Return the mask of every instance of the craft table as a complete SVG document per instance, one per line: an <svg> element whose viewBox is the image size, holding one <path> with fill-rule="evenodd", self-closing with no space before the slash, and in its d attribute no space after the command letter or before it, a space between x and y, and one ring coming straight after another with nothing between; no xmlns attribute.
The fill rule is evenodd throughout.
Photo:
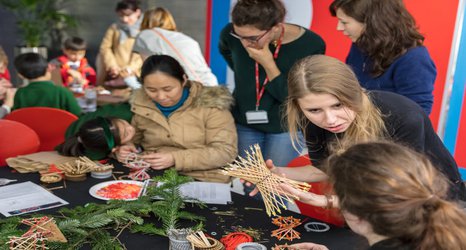
<svg viewBox="0 0 466 250"><path fill-rule="evenodd" d="M285 216L291 216L302 219L305 222L295 229L301 233L301 239L297 239L291 242L283 240L279 241L277 239L270 236L272 230L277 229L277 226L273 225L270 218L267 215L263 203L246 196L232 193L232 204L226 205L210 205L205 209L195 208L188 206L187 210L206 217L205 231L219 240L226 232L234 231L235 227L241 226L245 228L251 227L264 233L261 240L261 244L265 245L269 249L277 243L278 244L305 242L312 242L326 245L330 249L367 249L367 244L366 240L352 232L349 228L341 228L330 226L330 231L319 233L306 231L303 225L308 222L317 221L313 219L290 211L285 211L280 215ZM76 182L66 181L66 188L58 189L51 191L56 195L70 203L67 207L72 207L89 203L104 203L104 201L94 198L89 194L89 188L96 184L114 179L95 179L88 175L87 179L82 182ZM120 241L124 243L127 249L168 249L168 238L165 237L130 233L127 229L119 237ZM36 183L40 183L38 173L21 174L8 167L0 167L0 178L16 179L20 182L29 181ZM52 215L62 207L39 211L40 213ZM114 171L123 171L127 172L127 168L118 165ZM59 182L48 186L49 188L57 186L63 186L63 182ZM161 173L160 172L148 172L153 176ZM229 213L233 215L223 215L222 211ZM149 219L155 221L155 217Z"/></svg>

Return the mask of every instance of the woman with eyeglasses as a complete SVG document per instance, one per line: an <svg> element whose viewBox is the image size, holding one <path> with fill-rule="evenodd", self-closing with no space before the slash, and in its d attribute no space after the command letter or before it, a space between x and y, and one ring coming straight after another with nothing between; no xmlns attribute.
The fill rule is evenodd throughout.
<svg viewBox="0 0 466 250"><path fill-rule="evenodd" d="M115 10L118 17L118 21L110 26L106 32L100 46L99 56L97 62L97 83L100 84L107 80L114 80L119 78L123 78L138 72L142 64L142 59L137 57L131 59L131 52L143 18L143 15L140 8L140 4L138 0L123 0L117 3Z"/></svg>
<svg viewBox="0 0 466 250"><path fill-rule="evenodd" d="M232 10L232 22L223 29L220 36L219 49L225 60L234 72L235 82L235 89L233 93L236 102L232 112L237 126L238 136L238 151L241 156L252 144L259 143L265 159L272 159L278 166L284 166L299 154L292 148L287 128L282 125L282 117L280 110L288 94L287 85L287 74L292 65L301 58L315 54L325 54L325 43L319 35L303 27L292 24L284 23L286 10L281 0L239 0Z"/></svg>

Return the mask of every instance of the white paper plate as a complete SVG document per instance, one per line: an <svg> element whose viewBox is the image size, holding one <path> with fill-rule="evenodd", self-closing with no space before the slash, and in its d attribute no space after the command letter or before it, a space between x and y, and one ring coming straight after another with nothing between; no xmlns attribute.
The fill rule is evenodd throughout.
<svg viewBox="0 0 466 250"><path fill-rule="evenodd" d="M94 197L98 199L105 200L110 200L110 198L104 197L97 194L97 191L104 187L108 186L109 185L118 183L135 184L141 186L141 188L143 187L144 183L139 181L125 180L115 180L113 181L109 181L100 183L93 186L89 189L89 194ZM135 200L138 198L132 198L130 199L121 199L124 200Z"/></svg>

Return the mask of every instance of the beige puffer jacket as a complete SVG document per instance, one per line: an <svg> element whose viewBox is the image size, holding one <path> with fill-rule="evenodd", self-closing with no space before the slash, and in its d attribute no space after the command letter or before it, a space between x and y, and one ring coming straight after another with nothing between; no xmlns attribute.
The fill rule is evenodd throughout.
<svg viewBox="0 0 466 250"><path fill-rule="evenodd" d="M136 134L133 141L136 145L141 145L146 152L171 152L175 160L175 168L181 173L202 181L221 182L227 183L231 178L220 173L220 168L232 162L237 157L237 135L234 120L229 110L233 102L233 98L225 87L206 87L196 82L187 82L189 89L189 97L182 106L167 118L163 115L142 88L136 92L131 103L134 114L132 123L136 129Z"/></svg>
<svg viewBox="0 0 466 250"><path fill-rule="evenodd" d="M129 37L121 43L119 42L120 32L115 24L112 24L108 29L105 34L101 43L99 52L102 59L104 70L108 70L112 67L127 68L131 69L139 75L140 68L142 65L142 59L139 57L131 57L132 53L132 49L136 38Z"/></svg>

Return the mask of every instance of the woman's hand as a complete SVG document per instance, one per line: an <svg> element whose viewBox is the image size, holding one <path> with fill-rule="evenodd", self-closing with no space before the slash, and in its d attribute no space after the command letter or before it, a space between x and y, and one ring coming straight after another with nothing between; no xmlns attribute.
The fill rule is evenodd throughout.
<svg viewBox="0 0 466 250"><path fill-rule="evenodd" d="M279 175L283 175L284 177L284 174L280 171L281 169L280 167L276 167L271 159L270 159L266 161L266 165L272 173ZM249 194L249 196L254 196L260 191L256 188L254 188ZM251 183L244 180L240 179L240 182L244 183L248 187L253 185L255 185Z"/></svg>
<svg viewBox="0 0 466 250"><path fill-rule="evenodd" d="M151 168L157 170L161 170L174 166L175 162L173 155L170 153L151 153L143 155L140 157L145 161L150 164Z"/></svg>
<svg viewBox="0 0 466 250"><path fill-rule="evenodd" d="M307 243L303 243L293 244L287 247L290 249L303 250L328 250L328 248L326 246L309 242L305 242Z"/></svg>
<svg viewBox="0 0 466 250"><path fill-rule="evenodd" d="M130 153L138 153L138 151L134 144L125 144L127 145L122 145L114 148L112 151L116 156L118 161L124 163Z"/></svg>
<svg viewBox="0 0 466 250"><path fill-rule="evenodd" d="M286 192L297 197L299 201L318 207L325 207L329 204L327 204L327 199L324 195L320 195L309 192L305 192L294 188L291 186L287 184L283 183L279 184L281 189Z"/></svg>
<svg viewBox="0 0 466 250"><path fill-rule="evenodd" d="M253 47L249 47L245 46L245 48L251 58L263 66L273 63L275 64L274 60L273 55L269 48L269 43L265 43L262 48Z"/></svg>
<svg viewBox="0 0 466 250"><path fill-rule="evenodd" d="M275 78L281 74L281 73L274 60L273 55L269 48L269 43L265 43L262 48L246 47L245 48L247 51L250 57L258 63L263 67L269 80L271 81Z"/></svg>

